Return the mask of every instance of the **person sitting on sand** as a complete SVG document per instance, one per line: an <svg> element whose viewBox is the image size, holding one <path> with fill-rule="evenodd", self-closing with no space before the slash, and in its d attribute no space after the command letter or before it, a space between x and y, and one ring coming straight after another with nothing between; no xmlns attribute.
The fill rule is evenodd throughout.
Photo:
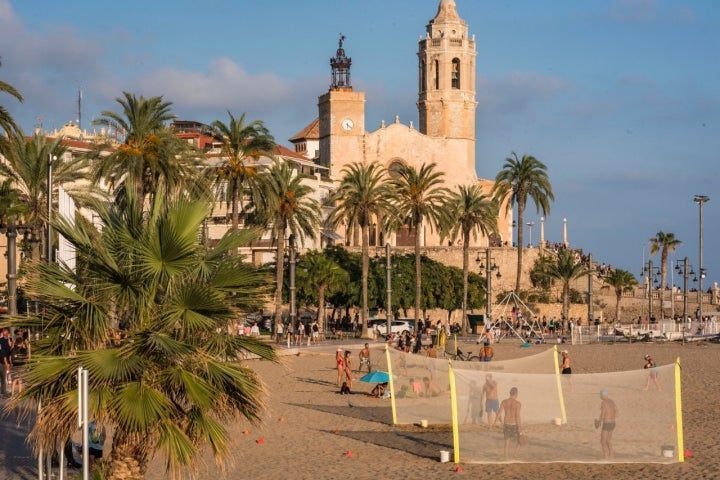
<svg viewBox="0 0 720 480"><path fill-rule="evenodd" d="M382 397L386 390L388 386L388 382L383 382L385 383L380 383L378 384L373 388L371 392L371 396L378 398Z"/></svg>
<svg viewBox="0 0 720 480"><path fill-rule="evenodd" d="M349 387L347 382L343 380L342 385L340 391L340 395L349 394L347 395L351 394L350 387Z"/></svg>

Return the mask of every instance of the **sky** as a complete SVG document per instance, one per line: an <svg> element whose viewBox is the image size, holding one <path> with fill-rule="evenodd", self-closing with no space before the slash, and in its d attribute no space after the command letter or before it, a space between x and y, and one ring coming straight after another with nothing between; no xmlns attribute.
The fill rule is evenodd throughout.
<svg viewBox="0 0 720 480"><path fill-rule="evenodd" d="M692 198L699 194L711 197L702 208L703 265L707 273L705 288L720 280L720 251L716 248L720 225L720 197L716 190L720 177L720 1L703 0L456 0L459 15L467 22L477 45L477 95L476 168L478 177L494 178L511 152L531 155L546 163L555 198L544 221L546 241L561 242L563 219L567 219L568 242L601 261L639 276L649 257L648 240L660 231L673 234L683 243L669 258L680 261L686 256L695 270L699 269L700 209ZM0 0L0 79L18 88L26 100L21 104L4 94L0 101L27 133L39 125L47 131L78 119L78 90L82 91L82 127L105 111L120 111L115 100L124 91L146 96L163 95L179 119L201 121L228 120L227 111L263 121L282 145L317 116L317 97L329 90L331 59L341 33L346 36L344 48L352 60L352 87L366 93L366 129L372 131L399 116L400 122L417 124L417 41L436 12L440 0L272 0L221 0L158 2L127 0L120 2L33 0ZM538 242L540 217L531 203L526 213L526 241ZM658 267L659 254L651 258Z"/></svg>

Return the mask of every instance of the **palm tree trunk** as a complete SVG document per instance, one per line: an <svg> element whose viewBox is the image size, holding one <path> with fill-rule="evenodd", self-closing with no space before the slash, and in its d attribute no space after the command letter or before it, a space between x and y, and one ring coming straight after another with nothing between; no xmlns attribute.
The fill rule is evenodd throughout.
<svg viewBox="0 0 720 480"><path fill-rule="evenodd" d="M660 309L661 315L661 320L665 318L664 302L665 296L666 277L667 273L668 251L666 246L664 246L661 252L661 280L660 301L661 305Z"/></svg>
<svg viewBox="0 0 720 480"><path fill-rule="evenodd" d="M284 262L285 230L284 226L278 232L276 252L276 281L275 304L275 331L277 331L277 327L282 321L282 294L283 284ZM293 328L292 324L289 328Z"/></svg>
<svg viewBox="0 0 720 480"><path fill-rule="evenodd" d="M420 235L423 223L422 217L417 220L416 224L415 247L414 245L415 253L415 271L416 275L415 296L415 312L414 316L415 322L416 326L420 317L421 296L422 290L421 271L421 267L420 246L421 248Z"/></svg>
<svg viewBox="0 0 720 480"><path fill-rule="evenodd" d="M238 197L238 186L236 180L232 179L232 183L233 181L231 195L232 195L231 202L231 212L232 230L237 232L239 225L238 204L239 202Z"/></svg>
<svg viewBox="0 0 720 480"><path fill-rule="evenodd" d="M467 335L467 314L468 292L468 282L469 260L469 244L470 234L469 230L463 229L463 286L462 309L462 320L463 330Z"/></svg>
<svg viewBox="0 0 720 480"><path fill-rule="evenodd" d="M367 222L362 222L361 226L362 262L362 304L361 313L362 329L361 336L364 338L368 338L368 286L369 256L369 235Z"/></svg>
<svg viewBox="0 0 720 480"><path fill-rule="evenodd" d="M615 317L615 321L617 322L619 318L619 305L621 300L622 294L623 293L619 292L616 295L616 302Z"/></svg>
<svg viewBox="0 0 720 480"><path fill-rule="evenodd" d="M563 287L563 316L562 320L566 322L568 318L569 306L569 291L570 289L569 285L569 281L565 281Z"/></svg>
<svg viewBox="0 0 720 480"><path fill-rule="evenodd" d="M518 200L518 216L517 225L518 231L517 242L518 254L515 292L519 294L521 286L522 267L523 257L523 253L524 231L523 226L525 205L525 201Z"/></svg>
<svg viewBox="0 0 720 480"><path fill-rule="evenodd" d="M147 456L142 454L145 441L135 442L126 436L117 435L118 438L114 438L112 448L112 452L108 461L108 470L106 478L109 480L144 480L147 467Z"/></svg>
<svg viewBox="0 0 720 480"><path fill-rule="evenodd" d="M318 313L316 321L317 321L319 330L324 331L325 306L325 295L326 285L322 282L318 287Z"/></svg>

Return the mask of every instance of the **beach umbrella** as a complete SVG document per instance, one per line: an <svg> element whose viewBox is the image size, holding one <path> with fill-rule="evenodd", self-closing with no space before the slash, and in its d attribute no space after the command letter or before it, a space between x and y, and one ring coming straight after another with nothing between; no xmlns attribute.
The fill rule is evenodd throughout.
<svg viewBox="0 0 720 480"><path fill-rule="evenodd" d="M360 378L360 381L368 383L385 383L389 382L389 376L387 372L379 371L374 371L367 374Z"/></svg>

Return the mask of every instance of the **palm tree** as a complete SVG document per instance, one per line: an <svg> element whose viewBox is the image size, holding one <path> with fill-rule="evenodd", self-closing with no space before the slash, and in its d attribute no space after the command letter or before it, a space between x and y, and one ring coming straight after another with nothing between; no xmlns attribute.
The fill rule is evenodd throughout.
<svg viewBox="0 0 720 480"><path fill-rule="evenodd" d="M306 253L300 260L297 272L298 284L307 286L305 288L312 288L316 289L317 302L318 306L317 321L320 328L324 328L325 310L325 303L326 295L333 293L349 282L349 274L344 270L333 260L323 253L314 251Z"/></svg>
<svg viewBox="0 0 720 480"><path fill-rule="evenodd" d="M100 463L107 479L143 479L149 460L159 451L165 457L167 472L176 478L181 468L193 465L208 446L220 464L231 454L227 424L239 416L257 422L264 408L262 383L252 371L236 362L239 355L250 351L266 359L275 360L274 350L256 339L226 333L240 315L261 305L270 283L266 274L231 254L233 250L248 242L256 233L230 231L211 249L201 242L202 223L211 210L210 200L171 199L159 191L152 209L145 213L132 192L123 206L96 203L93 208L99 229L81 215L73 225L59 217L52 225L76 248L78 263L76 272L56 263L31 262L27 291L45 306L44 318L17 319L17 325L44 322L44 337L35 344L23 394L13 399L13 406L29 414L42 405L29 438L36 448L52 451L57 441L64 442L76 430L77 388L75 377L79 366L88 369L90 417L112 430L112 453Z"/></svg>
<svg viewBox="0 0 720 480"><path fill-rule="evenodd" d="M8 111L4 106L0 105L0 137L1 139L3 131L8 136L17 135L22 136L22 132ZM23 102L23 98L19 91L6 82L0 81L0 93L6 93L16 98L19 102ZM2 153L1 149L0 153Z"/></svg>
<svg viewBox="0 0 720 480"><path fill-rule="evenodd" d="M270 168L262 173L258 187L251 192L256 212L253 222L271 229L273 238L276 244L276 257L275 328L281 323L285 245L288 234L302 244L305 237L313 238L319 224L320 212L319 203L313 198L314 190L310 186L303 183L301 177L295 173L294 169L288 162L275 160Z"/></svg>
<svg viewBox="0 0 720 480"><path fill-rule="evenodd" d="M225 157L219 166L215 167L216 178L215 183L226 191L227 205L231 207L231 213L232 229L237 230L239 223L238 205L242 211L242 198L246 183L257 179L258 172L257 166L246 164L249 159L257 161L262 155L272 157L275 146L274 138L269 132L262 121L257 120L246 123L244 112L237 120L229 111L230 123L226 124L217 119L212 125L215 135L222 140L222 152Z"/></svg>
<svg viewBox="0 0 720 480"><path fill-rule="evenodd" d="M562 282L562 317L565 321L568 317L570 294L570 282L580 277L588 275L589 271L589 267L584 263L574 251L568 248L563 248L558 252L556 261L548 264L544 274L548 278Z"/></svg>
<svg viewBox="0 0 720 480"><path fill-rule="evenodd" d="M47 216L48 162L52 161L54 187L63 186L78 206L83 206L91 199L100 195L97 189L92 191L79 180L85 179L84 162L78 159L66 160L66 150L61 137L50 141L43 135L35 134L29 141L21 136L15 136L10 139L4 162L0 162L0 176L12 179L22 201L26 206L25 224L30 228L30 238L37 241L31 241L32 247L31 258L36 260L40 258L40 251L46 251L46 247L41 249L41 243L48 240L42 233L45 229Z"/></svg>
<svg viewBox="0 0 720 480"><path fill-rule="evenodd" d="M451 192L449 201L445 209L446 217L444 221L448 232L448 236L454 240L460 235L462 239L463 257L463 286L462 309L463 328L466 328L466 311L468 300L469 245L471 236L476 240L479 232L487 237L489 234L497 231L497 220L499 207L496 201L483 193L480 185L475 184L468 186L460 185L456 191Z"/></svg>
<svg viewBox="0 0 720 480"><path fill-rule="evenodd" d="M369 334L368 325L369 316L368 305L369 240L369 226L374 219L385 219L392 213L390 201L393 197L393 192L387 180L386 171L383 167L376 163L365 164L361 163L353 163L344 167L340 184L337 189L327 201L334 206L328 218L328 223L334 229L343 224L347 226L346 234L349 238L359 227L361 239L361 305L362 337L367 338Z"/></svg>
<svg viewBox="0 0 720 480"><path fill-rule="evenodd" d="M413 167L405 165L398 170L398 177L392 180L392 186L396 194L396 200L393 205L396 222L395 226L399 227L402 221L415 230L415 273L416 277L415 300L415 323L420 319L422 288L420 250L424 224L427 221L431 229L441 226L444 206L448 200L449 190L443 186L444 173L436 170L436 164L423 164L419 170Z"/></svg>
<svg viewBox="0 0 720 480"><path fill-rule="evenodd" d="M123 91L123 98L116 98L116 102L122 107L122 113L103 111L100 118L93 121L93 125L100 125L114 131L122 137L123 142L118 146L111 143L99 145L89 156L93 162L92 180L95 185L103 181L111 188L118 188L116 193L122 196L125 191L131 188L135 189L139 198L152 204L152 197L161 185L163 190L171 194L187 190L203 196L207 194L206 186L199 175L201 163L200 156L195 153L187 142L182 141L168 128L167 123L176 117L170 112L172 103L163 101L162 96L146 98Z"/></svg>
<svg viewBox="0 0 720 480"><path fill-rule="evenodd" d="M603 289L611 288L615 291L616 298L615 319L616 323L619 319L619 307L622 296L623 293L632 291L634 286L638 285L636 278L628 271L620 269L612 269L607 275L603 276Z"/></svg>
<svg viewBox="0 0 720 480"><path fill-rule="evenodd" d="M492 193L499 203L507 202L505 207L509 213L516 203L518 211L517 217L518 235L517 243L518 247L518 256L515 291L519 292L521 283L523 250L524 240L523 236L524 216L528 198L532 199L536 206L537 213L546 216L550 210L550 202L554 200L552 189L547 172L547 167L535 157L523 154L522 159L518 159L516 153L512 151L511 156L505 159L505 163L502 169L496 176L495 183Z"/></svg>
<svg viewBox="0 0 720 480"><path fill-rule="evenodd" d="M656 236L650 239L650 254L652 255L661 252L661 263L660 267L661 277L661 304L664 304L666 279L668 268L668 253L673 252L682 242L678 239L676 239L674 233L664 233L663 231L659 231Z"/></svg>

